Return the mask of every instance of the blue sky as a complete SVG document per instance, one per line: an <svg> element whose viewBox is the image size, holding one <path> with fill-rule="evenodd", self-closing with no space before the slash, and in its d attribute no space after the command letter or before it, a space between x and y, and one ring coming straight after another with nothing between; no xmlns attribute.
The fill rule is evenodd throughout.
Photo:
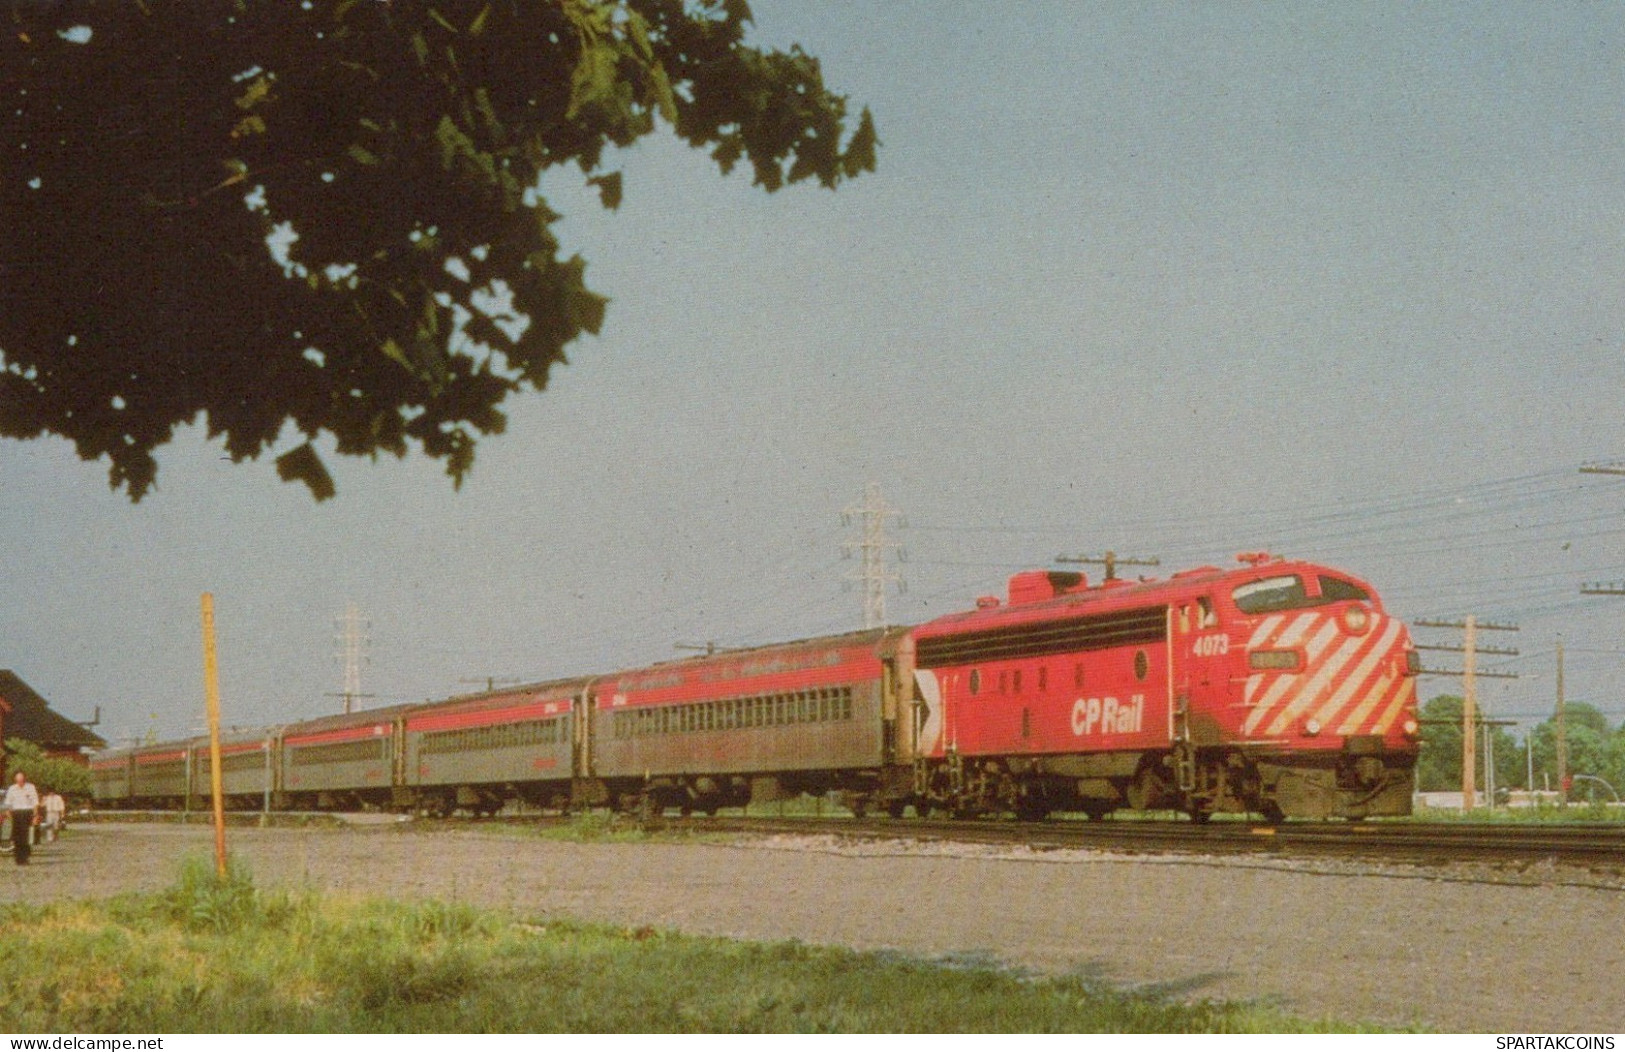
<svg viewBox="0 0 1625 1052"><path fill-rule="evenodd" d="M1517 621L1518 680L1484 684L1492 711L1521 717L1551 710L1555 638L1569 645L1568 694L1625 718L1625 598L1580 596L1581 581L1625 579L1625 478L1579 474L1580 464L1625 457L1625 307L1619 294L1625 267L1625 9L1601 5L1325 5L844 2L757 3L755 40L817 54L831 85L874 110L882 141L878 170L833 193L799 187L768 196L662 135L622 154L627 196L614 214L563 172L543 187L594 287L613 299L603 335L579 342L545 393L511 403L508 434L486 441L461 493L425 461L335 462L338 499L319 506L264 465L231 466L195 427L162 452L158 490L133 507L58 439L0 445L0 666L13 668L72 718L101 707L107 737L191 733L203 719L197 596L215 593L226 720L254 725L335 712L343 679L334 620L354 601L372 622L363 686L374 704L448 696L486 677L539 679L671 658L676 643L750 644L856 627L862 614L840 515L873 480L906 516L907 593L888 597L893 621L925 620L1002 590L1006 575L1070 552L1160 556L1166 572L1260 548L1326 561L1367 577L1402 616Z"/></svg>

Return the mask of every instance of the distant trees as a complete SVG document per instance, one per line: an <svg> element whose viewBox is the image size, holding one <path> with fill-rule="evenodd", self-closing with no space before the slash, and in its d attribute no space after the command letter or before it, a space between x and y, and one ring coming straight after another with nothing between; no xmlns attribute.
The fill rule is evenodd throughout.
<svg viewBox="0 0 1625 1052"><path fill-rule="evenodd" d="M92 790L90 774L86 767L67 759L49 757L34 743L18 739L6 739L5 744L5 762L4 785L10 785L16 771L22 770L42 795L53 789L65 797L90 798Z"/></svg>
<svg viewBox="0 0 1625 1052"><path fill-rule="evenodd" d="M1460 696L1439 695L1422 705L1423 742L1418 761L1418 788L1422 791L1460 791L1462 784L1462 716L1464 701ZM1524 767L1521 745L1504 727L1493 727L1490 733L1499 785L1521 784ZM1477 744L1482 765L1482 739ZM1482 775L1478 787L1483 788Z"/></svg>
<svg viewBox="0 0 1625 1052"><path fill-rule="evenodd" d="M1625 795L1625 723L1611 728L1605 715L1594 706L1580 701L1566 704L1566 733L1569 773L1600 777ZM1418 762L1418 787L1423 791L1460 791L1462 751L1461 736L1462 697L1442 694L1422 705L1424 739ZM1515 738L1504 726L1492 729L1497 786L1558 790L1555 719L1548 719L1532 727L1523 739ZM1586 799L1591 791L1583 784L1575 790L1575 797ZM1534 785L1526 785L1532 764ZM1479 764L1482 773L1483 753L1479 742ZM1479 788L1485 784L1480 772Z"/></svg>

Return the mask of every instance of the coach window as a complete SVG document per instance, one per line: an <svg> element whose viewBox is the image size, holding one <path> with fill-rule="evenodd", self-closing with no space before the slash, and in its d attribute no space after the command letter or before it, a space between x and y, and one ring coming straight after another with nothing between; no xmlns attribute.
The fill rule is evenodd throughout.
<svg viewBox="0 0 1625 1052"><path fill-rule="evenodd" d="M1217 617L1211 599L1207 597L1201 597L1197 600L1199 613L1197 627L1202 630L1217 626Z"/></svg>
<svg viewBox="0 0 1625 1052"><path fill-rule="evenodd" d="M1042 694L1047 691L1047 666L1041 666L1038 671L1037 691Z"/></svg>
<svg viewBox="0 0 1625 1052"><path fill-rule="evenodd" d="M1189 632L1191 628L1191 609L1190 605L1182 605L1178 611L1178 633L1185 634Z"/></svg>
<svg viewBox="0 0 1625 1052"><path fill-rule="evenodd" d="M979 669L974 669L970 671L969 682L969 688L972 695L978 694L981 686L981 675Z"/></svg>
<svg viewBox="0 0 1625 1052"><path fill-rule="evenodd" d="M1022 678L1021 670L1017 669L1012 672L1012 693L1020 695L1022 688L1021 684Z"/></svg>
<svg viewBox="0 0 1625 1052"><path fill-rule="evenodd" d="M1136 679L1142 681L1147 678L1149 671L1149 663L1147 654L1143 649L1136 652L1134 659L1134 673Z"/></svg>
<svg viewBox="0 0 1625 1052"><path fill-rule="evenodd" d="M1085 676L1084 671L1084 666L1082 662L1075 664L1074 673L1074 687L1079 690L1083 689Z"/></svg>

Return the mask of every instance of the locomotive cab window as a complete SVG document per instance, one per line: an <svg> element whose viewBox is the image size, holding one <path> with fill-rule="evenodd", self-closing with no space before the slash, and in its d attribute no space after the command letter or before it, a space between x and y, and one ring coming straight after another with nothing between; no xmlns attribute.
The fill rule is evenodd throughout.
<svg viewBox="0 0 1625 1052"><path fill-rule="evenodd" d="M1252 615L1305 607L1315 604L1308 595L1302 578L1296 575L1283 575L1258 580L1238 586L1232 593L1233 602L1242 613Z"/></svg>
<svg viewBox="0 0 1625 1052"><path fill-rule="evenodd" d="M1318 578L1322 601L1327 602L1342 601L1346 600L1369 601L1370 597L1366 591L1353 583L1337 578L1322 575Z"/></svg>
<svg viewBox="0 0 1625 1052"><path fill-rule="evenodd" d="M1318 594L1311 594L1303 578L1297 575L1280 575L1243 584L1234 589L1231 597L1240 611L1250 615L1310 607L1348 600L1368 601L1370 597L1364 589L1345 580L1324 576L1317 577L1314 582Z"/></svg>

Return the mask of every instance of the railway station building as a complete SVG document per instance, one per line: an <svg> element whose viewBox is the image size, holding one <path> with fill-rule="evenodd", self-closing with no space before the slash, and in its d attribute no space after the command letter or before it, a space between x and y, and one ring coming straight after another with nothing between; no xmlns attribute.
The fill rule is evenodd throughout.
<svg viewBox="0 0 1625 1052"><path fill-rule="evenodd" d="M46 700L12 670L0 668L0 740L19 739L33 743L49 756L66 759L83 764L88 762L87 752L107 747L105 740L81 724L72 721L52 710Z"/></svg>

